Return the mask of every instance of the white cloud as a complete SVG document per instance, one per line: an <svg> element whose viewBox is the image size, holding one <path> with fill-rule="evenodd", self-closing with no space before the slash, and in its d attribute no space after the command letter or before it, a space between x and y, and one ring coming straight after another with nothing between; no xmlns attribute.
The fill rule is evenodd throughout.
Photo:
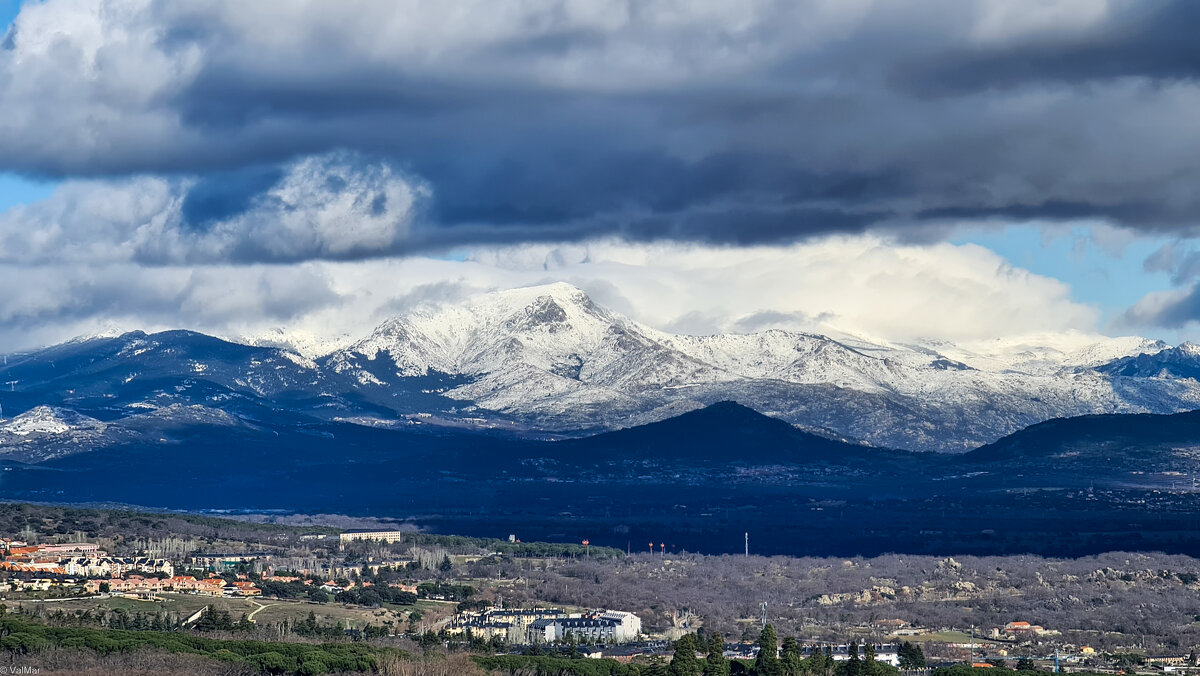
<svg viewBox="0 0 1200 676"><path fill-rule="evenodd" d="M361 337L387 317L427 303L452 302L478 292L565 280L586 289L598 303L662 330L697 333L760 330L770 328L847 332L892 339L931 337L965 341L1041 333L1096 330L1097 310L1072 301L1067 285L1014 267L992 252L974 245L899 245L876 236L828 238L786 247L723 248L694 245L646 245L604 241L559 246L533 245L476 250L466 261L425 258L383 258L355 261L312 261L297 265L197 266L142 267L126 263L100 268L60 266L26 267L0 266L0 285L30 290L0 298L0 336L8 349L52 342L118 325L126 329L188 328L226 336L292 336L311 346Z"/></svg>
<svg viewBox="0 0 1200 676"><path fill-rule="evenodd" d="M0 261L27 264L71 262L93 264L128 262L161 264L306 260L312 258L339 258L393 253L405 244L418 211L431 192L425 184L401 175L387 163L369 161L349 153L332 153L304 158L287 164L272 184L244 197L246 203L228 207L210 219L200 210L189 219L187 201L205 190L198 179L144 176L115 180L72 180L61 184L49 198L0 213ZM246 176L233 176L217 192L218 201L246 190Z"/></svg>
<svg viewBox="0 0 1200 676"><path fill-rule="evenodd" d="M926 337L966 340L1044 331L1095 330L1097 310L1072 301L1069 287L1059 281L1014 268L998 255L976 245L900 245L874 235L851 237L831 237L790 246L729 248L692 245L633 245L607 242L565 247L529 246L489 251L476 256L480 262L527 275L563 278L593 292L601 302L607 300L640 320L663 329L684 329L694 332L722 332L773 327L812 330L839 330L896 339Z"/></svg>

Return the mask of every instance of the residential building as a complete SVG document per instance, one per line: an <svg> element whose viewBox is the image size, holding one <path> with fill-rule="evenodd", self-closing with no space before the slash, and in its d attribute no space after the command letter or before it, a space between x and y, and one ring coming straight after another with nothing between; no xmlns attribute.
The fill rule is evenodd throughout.
<svg viewBox="0 0 1200 676"><path fill-rule="evenodd" d="M568 635L573 636L577 642L617 643L617 631L620 623L615 620L596 617L577 617L569 617L537 620L532 623L527 631L527 643L550 643L567 640Z"/></svg>
<svg viewBox="0 0 1200 676"><path fill-rule="evenodd" d="M632 613L621 611L614 611L608 610L600 613L599 618L617 623L614 633L614 640L621 643L633 641L637 639L641 633L642 625L640 618L636 615Z"/></svg>
<svg viewBox="0 0 1200 676"><path fill-rule="evenodd" d="M357 541L374 541L388 543L393 543L402 541L405 535L402 531L394 530L350 530L340 534L340 543L343 548L346 544Z"/></svg>

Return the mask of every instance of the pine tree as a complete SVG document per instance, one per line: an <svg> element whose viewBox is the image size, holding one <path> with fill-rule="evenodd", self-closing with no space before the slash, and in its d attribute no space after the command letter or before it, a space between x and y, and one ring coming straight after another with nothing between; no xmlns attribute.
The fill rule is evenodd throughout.
<svg viewBox="0 0 1200 676"><path fill-rule="evenodd" d="M692 635L688 634L676 641L673 655L668 672L670 676L695 676L699 670L699 664L696 658L696 645Z"/></svg>
<svg viewBox="0 0 1200 676"><path fill-rule="evenodd" d="M827 658L824 650L821 646L815 645L811 647L811 652L807 660L807 672L814 674L823 674L827 673Z"/></svg>
<svg viewBox="0 0 1200 676"><path fill-rule="evenodd" d="M728 662L724 657L724 643L722 635L718 633L715 633L710 636L708 643L708 654L705 661L703 674L706 676L729 676L730 672L730 666Z"/></svg>
<svg viewBox="0 0 1200 676"><path fill-rule="evenodd" d="M876 659L876 655L873 643L868 642L864 644L864 657L860 672L865 676L874 676L880 672Z"/></svg>
<svg viewBox="0 0 1200 676"><path fill-rule="evenodd" d="M758 642L759 646L759 652L754 663L753 672L756 676L782 676L782 670L778 655L778 641L776 632L771 624L766 624L762 631Z"/></svg>
<svg viewBox="0 0 1200 676"><path fill-rule="evenodd" d="M858 645L856 641L851 641L848 646L848 659L839 667L838 672L839 676L861 676L862 672L858 649Z"/></svg>
<svg viewBox="0 0 1200 676"><path fill-rule="evenodd" d="M926 664L925 656L921 647L905 640L898 649L899 663L900 668L905 669L918 669L925 668ZM1032 660L1030 664L1032 668Z"/></svg>
<svg viewBox="0 0 1200 676"><path fill-rule="evenodd" d="M668 671L668 667L661 655L655 655L650 661L645 671L646 676L669 676Z"/></svg>
<svg viewBox="0 0 1200 676"><path fill-rule="evenodd" d="M781 652L782 671L787 676L799 676L803 667L803 657L800 645L794 637L788 637L783 640Z"/></svg>

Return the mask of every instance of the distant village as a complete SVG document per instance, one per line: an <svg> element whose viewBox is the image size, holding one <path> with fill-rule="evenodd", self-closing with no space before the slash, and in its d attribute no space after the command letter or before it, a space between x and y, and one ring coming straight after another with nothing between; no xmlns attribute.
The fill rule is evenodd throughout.
<svg viewBox="0 0 1200 676"><path fill-rule="evenodd" d="M411 533L394 530L349 530L338 533L294 536L328 554L321 557L286 556L280 548L255 551L249 543L239 551L207 551L182 548L175 555L148 555L164 547L148 547L134 555L114 555L96 542L74 541L37 544L15 536L0 540L0 603L32 603L38 599L124 598L159 602L170 595L232 599L286 599L299 604L336 602L367 607L385 602L409 608L407 628L392 622L383 634L475 646L516 653L543 648L553 653L565 650L589 658L609 658L624 662L669 654L672 640L696 628L685 622L677 629L648 631L635 609L574 607L536 603L513 607L496 596L486 599L472 597L471 578L454 579L450 558L420 560L402 547ZM969 664L979 668L1001 666L1018 659L1045 669L1062 670L1085 664L1090 672L1107 669L1094 647L1056 641L1053 651L1027 647L1049 645L1061 632L1020 619L965 635L950 628L924 628L900 619L877 619L868 626L845 627L846 635L878 637L847 642L811 640L799 648L806 656L819 649L833 664L857 658L859 645L878 662L901 668L913 668L912 651L923 654L916 644L940 650L929 656L933 664ZM1185 670L1194 664L1194 655L1147 656L1139 666L1165 672ZM722 653L727 659L755 660L759 644L743 635L723 642ZM459 567L500 555L487 552L470 556L456 555ZM417 600L448 611L426 617L416 607ZM430 568L442 568L440 581L428 581ZM359 636L363 629L346 626L346 636ZM752 619L746 633L757 634L759 623ZM816 601L826 606L835 598L825 594ZM195 611L184 624L196 622L202 611ZM424 570L424 579L405 575ZM128 554L128 543L116 548Z"/></svg>

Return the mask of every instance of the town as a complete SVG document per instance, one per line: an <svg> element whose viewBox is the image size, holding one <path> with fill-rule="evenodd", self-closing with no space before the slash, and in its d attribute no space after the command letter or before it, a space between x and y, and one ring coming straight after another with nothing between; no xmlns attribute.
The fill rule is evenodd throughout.
<svg viewBox="0 0 1200 676"><path fill-rule="evenodd" d="M476 667L501 673L519 671L521 660L610 663L652 674L689 654L747 668L774 659L807 673L840 673L867 659L881 669L1004 669L1107 673L1176 673L1195 669L1200 611L1200 562L1180 557L1082 561L1070 571L1062 561L996 558L976 561L919 557L846 560L703 556L665 550L634 554L596 544L524 543L515 535L491 539L436 535L405 528L337 528L327 525L287 525L174 514L143 514L17 505L0 525L13 529L0 539L0 600L7 618L48 626L204 636L221 642L240 637L299 645L314 640L392 655L468 655ZM1119 613L1120 603L1136 598L1156 604L1157 616ZM1089 587L1098 599L1092 607L1078 600ZM712 592L710 579L726 579L726 589Z"/></svg>

